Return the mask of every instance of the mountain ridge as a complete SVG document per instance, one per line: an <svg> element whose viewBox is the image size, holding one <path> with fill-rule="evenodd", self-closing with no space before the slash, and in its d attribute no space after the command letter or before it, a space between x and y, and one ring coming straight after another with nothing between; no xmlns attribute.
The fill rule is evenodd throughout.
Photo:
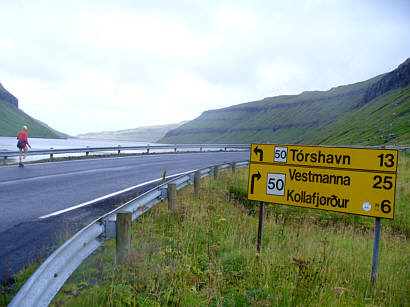
<svg viewBox="0 0 410 307"><path fill-rule="evenodd" d="M334 87L327 91L306 91L296 95L284 95L264 98L260 100L238 104L225 108L205 111L199 117L176 129L168 132L159 142L172 143L249 143L253 142L318 144L325 142L370 144L385 143L386 138L377 139L373 137L352 140L331 138L327 135L335 123L339 123L338 129L345 130L340 125L340 120L350 118L344 123L347 128L353 119L350 115L362 112L379 112L382 122L392 122L391 113L401 113L405 120L394 119L393 125L402 125L395 130L400 133L400 138L395 134L386 141L391 142L397 141L409 142L401 137L406 131L405 127L408 114L403 113L406 107L410 108L410 99L408 98L410 69L410 59L407 60L394 70L388 73L382 74L367 80L351 84ZM393 100L400 96L405 105L400 106L393 104L388 108L384 107L378 111L370 110L372 106L379 104L390 105ZM363 122L354 129L368 130L367 123ZM377 126L380 131L382 123L372 123L372 127ZM390 97L388 94L394 92L396 97ZM389 96L389 101L384 101L384 96ZM392 108L390 115L386 113L389 108ZM338 135L338 131L333 131L334 135ZM355 116L354 122L359 121ZM398 112L393 112L396 107Z"/></svg>
<svg viewBox="0 0 410 307"><path fill-rule="evenodd" d="M188 121L184 121L174 124L162 125L158 125L144 126L135 128L112 131L93 132L77 135L77 137L82 138L100 139L123 140L142 142L154 142L163 137L168 131L177 128Z"/></svg>

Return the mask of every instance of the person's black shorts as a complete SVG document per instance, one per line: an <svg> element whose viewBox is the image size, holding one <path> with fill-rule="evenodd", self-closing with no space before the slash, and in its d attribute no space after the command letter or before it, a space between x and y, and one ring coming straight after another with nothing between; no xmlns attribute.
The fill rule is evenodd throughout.
<svg viewBox="0 0 410 307"><path fill-rule="evenodd" d="M18 139L17 146L18 148L23 149L25 148L27 144L26 143L25 141L19 140Z"/></svg>

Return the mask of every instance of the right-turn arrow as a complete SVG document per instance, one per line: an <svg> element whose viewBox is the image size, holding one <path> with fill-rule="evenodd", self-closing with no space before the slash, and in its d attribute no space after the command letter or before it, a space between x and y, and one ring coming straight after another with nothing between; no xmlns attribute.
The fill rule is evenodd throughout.
<svg viewBox="0 0 410 307"><path fill-rule="evenodd" d="M250 193L253 194L254 192L254 185L255 179L256 177L257 181L261 178L261 174L259 172L259 170L257 174L253 174L251 178L251 189Z"/></svg>

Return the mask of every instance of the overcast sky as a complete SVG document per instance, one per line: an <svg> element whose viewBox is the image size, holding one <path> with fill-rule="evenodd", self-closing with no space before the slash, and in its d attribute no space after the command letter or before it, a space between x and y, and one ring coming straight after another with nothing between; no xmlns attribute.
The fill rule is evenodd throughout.
<svg viewBox="0 0 410 307"><path fill-rule="evenodd" d="M204 111L283 94L296 94L308 90L327 90L335 86L362 81L394 69L410 55L410 1L379 0L333 1L316 0L296 1L255 0L245 1L204 0L144 1L133 0L113 1L0 0L0 83L17 97L22 110L58 130L73 135L92 131L117 130L152 125L173 123L196 118Z"/></svg>

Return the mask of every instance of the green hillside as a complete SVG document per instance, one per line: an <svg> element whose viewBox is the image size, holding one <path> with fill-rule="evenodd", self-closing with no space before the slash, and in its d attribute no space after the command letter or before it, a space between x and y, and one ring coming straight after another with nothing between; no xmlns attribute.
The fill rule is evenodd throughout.
<svg viewBox="0 0 410 307"><path fill-rule="evenodd" d="M49 127L43 123L31 117L19 109L18 108L18 103L17 99L6 90L0 83L0 136L16 136L19 131L21 130L23 125L28 126L29 130L29 137L59 138L64 137L65 135L54 130Z"/></svg>
<svg viewBox="0 0 410 307"><path fill-rule="evenodd" d="M162 125L149 126L141 127L133 129L129 129L116 131L112 131L94 132L83 134L78 135L79 138L96 139L122 140L142 142L155 142L161 138L164 137L167 132L180 126L187 122L181 122L176 124Z"/></svg>
<svg viewBox="0 0 410 307"><path fill-rule="evenodd" d="M337 87L327 91L304 92L298 95L279 96L266 98L261 100L237 105L222 109L206 111L194 120L168 133L159 141L165 143L245 143L258 142L308 144L360 144L365 145L388 144L410 145L410 131L409 127L410 117L410 97L409 93L410 65L410 58L395 70L363 82Z"/></svg>
<svg viewBox="0 0 410 307"><path fill-rule="evenodd" d="M410 85L404 88L393 90L373 100L371 104L367 104L360 108L346 114L328 126L328 131L320 131L320 129L313 129L309 134L314 143L339 144L361 144L372 145L385 144L410 145Z"/></svg>

